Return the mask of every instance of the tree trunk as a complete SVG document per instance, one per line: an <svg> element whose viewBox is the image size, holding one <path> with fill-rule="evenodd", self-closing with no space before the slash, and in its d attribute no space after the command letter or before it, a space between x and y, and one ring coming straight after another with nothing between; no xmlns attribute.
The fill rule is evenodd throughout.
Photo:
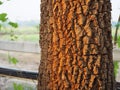
<svg viewBox="0 0 120 90"><path fill-rule="evenodd" d="M111 5L110 0L41 0L41 18L40 35L41 57L41 61L39 69L38 90L115 90L115 80L113 72L113 66L112 47L111 26Z"/></svg>

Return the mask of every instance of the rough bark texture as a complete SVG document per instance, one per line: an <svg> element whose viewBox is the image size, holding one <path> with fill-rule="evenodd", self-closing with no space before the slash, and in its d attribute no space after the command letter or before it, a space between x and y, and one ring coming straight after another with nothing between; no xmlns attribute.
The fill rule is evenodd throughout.
<svg viewBox="0 0 120 90"><path fill-rule="evenodd" d="M41 57L41 61L39 69L39 77L38 90L115 90L114 82L115 83L113 72L112 47L111 26L111 5L110 0L41 0L41 24L40 35Z"/></svg>

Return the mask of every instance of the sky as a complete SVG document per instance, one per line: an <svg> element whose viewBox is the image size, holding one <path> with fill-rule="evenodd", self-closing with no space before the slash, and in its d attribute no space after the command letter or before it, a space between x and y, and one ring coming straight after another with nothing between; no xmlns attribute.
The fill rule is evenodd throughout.
<svg viewBox="0 0 120 90"><path fill-rule="evenodd" d="M26 20L39 20L40 18L40 8L39 10L40 6L40 0L9 0L11 1L1 0L5 2L3 5L0 5L0 13L3 12L7 12L8 14L9 19L14 21L19 20L23 21L22 20L28 21ZM112 6L112 21L117 21L118 19L118 17L120 13L120 0L111 0Z"/></svg>
<svg viewBox="0 0 120 90"><path fill-rule="evenodd" d="M118 21L118 18L120 14L120 0L111 0L112 6L112 21Z"/></svg>
<svg viewBox="0 0 120 90"><path fill-rule="evenodd" d="M28 21L26 20L39 20L40 16L40 0L9 0L11 1L4 0L0 0L5 2L1 5L0 6L0 14L2 12L6 12L8 15L9 19L14 21L18 20L22 20L20 21L24 20Z"/></svg>

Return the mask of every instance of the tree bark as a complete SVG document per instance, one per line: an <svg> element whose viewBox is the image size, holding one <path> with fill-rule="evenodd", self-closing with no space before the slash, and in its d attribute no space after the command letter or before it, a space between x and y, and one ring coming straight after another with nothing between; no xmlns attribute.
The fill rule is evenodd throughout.
<svg viewBox="0 0 120 90"><path fill-rule="evenodd" d="M41 18L40 35L41 57L41 61L39 69L38 90L115 90L115 80L113 70L112 44L111 29L111 5L110 0L41 0Z"/></svg>

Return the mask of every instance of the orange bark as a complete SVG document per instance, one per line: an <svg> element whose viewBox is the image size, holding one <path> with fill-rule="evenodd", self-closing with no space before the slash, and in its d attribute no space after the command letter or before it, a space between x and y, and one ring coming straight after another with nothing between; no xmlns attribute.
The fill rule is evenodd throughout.
<svg viewBox="0 0 120 90"><path fill-rule="evenodd" d="M55 0L42 0L41 3L41 25L40 34L41 40L40 38L41 52L41 62L39 70L39 77L38 90L115 90L114 85L115 82L113 72L112 48L111 26L111 21L110 23L111 15L111 5L109 0Z"/></svg>

